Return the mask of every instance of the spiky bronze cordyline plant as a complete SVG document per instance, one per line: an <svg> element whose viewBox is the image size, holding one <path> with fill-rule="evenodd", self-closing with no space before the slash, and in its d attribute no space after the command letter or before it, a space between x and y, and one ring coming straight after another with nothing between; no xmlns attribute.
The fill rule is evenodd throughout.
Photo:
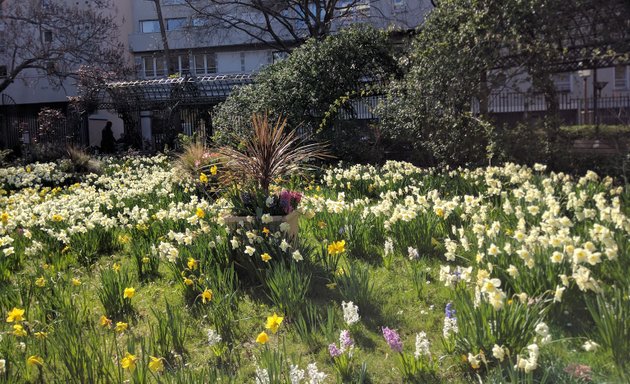
<svg viewBox="0 0 630 384"><path fill-rule="evenodd" d="M254 114L252 118L253 134L247 138L243 139L242 149L225 146L216 150L222 159L228 182L250 183L261 189L264 194L268 195L269 187L274 180L289 175L294 175L302 173L311 167L306 164L311 159L323 159L331 157L326 149L327 145L320 143L308 143L293 130L286 127L286 118L279 117L274 124L270 123L267 114Z"/></svg>

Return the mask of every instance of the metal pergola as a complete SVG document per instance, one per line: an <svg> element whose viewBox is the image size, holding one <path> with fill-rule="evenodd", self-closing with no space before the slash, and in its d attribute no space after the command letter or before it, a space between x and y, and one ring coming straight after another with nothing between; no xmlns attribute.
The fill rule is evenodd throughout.
<svg viewBox="0 0 630 384"><path fill-rule="evenodd" d="M148 80L114 82L106 84L101 92L99 106L102 109L119 110L132 105L134 109L143 110L153 110L175 105L174 104L190 106L199 105L215 105L225 100L230 93L237 87L252 83L256 74L227 74L197 77L193 76Z"/></svg>

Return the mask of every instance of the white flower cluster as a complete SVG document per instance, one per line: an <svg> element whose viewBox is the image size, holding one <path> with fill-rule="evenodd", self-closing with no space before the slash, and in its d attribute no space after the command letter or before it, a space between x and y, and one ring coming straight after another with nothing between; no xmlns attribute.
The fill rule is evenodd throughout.
<svg viewBox="0 0 630 384"><path fill-rule="evenodd" d="M319 371L315 362L310 364L308 364L306 371L293 364L290 366L289 377L291 384L299 384L306 379L308 384L320 384L324 382L327 376L325 373ZM268 383L269 381L268 375L266 370L260 370L262 375L263 373L266 378L266 382L262 381L258 381L259 370L257 367L256 376L257 383Z"/></svg>
<svg viewBox="0 0 630 384"><path fill-rule="evenodd" d="M538 366L539 348L537 344L532 344L527 347L528 355L529 356L525 357L521 354L517 355L517 360L516 364L514 368L522 370L528 373L534 371Z"/></svg>
<svg viewBox="0 0 630 384"><path fill-rule="evenodd" d="M425 332L423 331L417 334L416 333L415 348L414 357L417 359L423 356L430 356L430 343Z"/></svg>
<svg viewBox="0 0 630 384"><path fill-rule="evenodd" d="M360 319L359 312L359 308L352 302L347 302L343 301L342 304L344 320L348 326L357 323Z"/></svg>
<svg viewBox="0 0 630 384"><path fill-rule="evenodd" d="M445 339L448 338L452 334L458 333L459 330L457 322L457 318L453 317L450 318L445 316L444 318L443 327L443 336Z"/></svg>
<svg viewBox="0 0 630 384"><path fill-rule="evenodd" d="M536 325L535 330L536 333L539 338L539 344L542 346L549 343L552 340L551 335L549 332L549 328L546 323L542 322L541 322Z"/></svg>
<svg viewBox="0 0 630 384"><path fill-rule="evenodd" d="M207 336L208 342L210 346L214 346L221 342L222 338L220 334L218 333L213 329L208 329L207 332Z"/></svg>

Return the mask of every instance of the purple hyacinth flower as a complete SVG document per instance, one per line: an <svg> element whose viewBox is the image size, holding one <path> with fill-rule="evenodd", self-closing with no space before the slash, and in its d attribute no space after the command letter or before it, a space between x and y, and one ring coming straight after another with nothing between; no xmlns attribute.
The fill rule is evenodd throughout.
<svg viewBox="0 0 630 384"><path fill-rule="evenodd" d="M334 358L335 358L341 355L343 353L337 347L334 343L333 343L329 345L329 352L331 357Z"/></svg>
<svg viewBox="0 0 630 384"><path fill-rule="evenodd" d="M382 329L383 335L386 341L392 350L398 352L402 352L402 342L401 342L399 334L394 330L387 327L383 327Z"/></svg>
<svg viewBox="0 0 630 384"><path fill-rule="evenodd" d="M343 350L346 350L352 347L354 344L353 340L351 339L350 332L347 330L343 330L340 334L340 345Z"/></svg>

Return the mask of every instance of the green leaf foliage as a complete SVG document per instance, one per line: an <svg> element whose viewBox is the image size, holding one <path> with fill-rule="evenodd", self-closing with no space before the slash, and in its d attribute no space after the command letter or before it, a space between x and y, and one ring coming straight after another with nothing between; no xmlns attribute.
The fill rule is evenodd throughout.
<svg viewBox="0 0 630 384"><path fill-rule="evenodd" d="M293 51L288 58L263 69L258 75L254 84L244 86L232 93L228 99L215 110L214 121L216 128L215 141L222 143L230 142L235 134L241 134L250 131L251 117L254 113L269 113L271 119L275 116L286 116L288 128L313 129L317 127L336 100L357 89L365 78L380 80L387 79L398 70L386 33L367 26L353 26L323 40L312 39Z"/></svg>

